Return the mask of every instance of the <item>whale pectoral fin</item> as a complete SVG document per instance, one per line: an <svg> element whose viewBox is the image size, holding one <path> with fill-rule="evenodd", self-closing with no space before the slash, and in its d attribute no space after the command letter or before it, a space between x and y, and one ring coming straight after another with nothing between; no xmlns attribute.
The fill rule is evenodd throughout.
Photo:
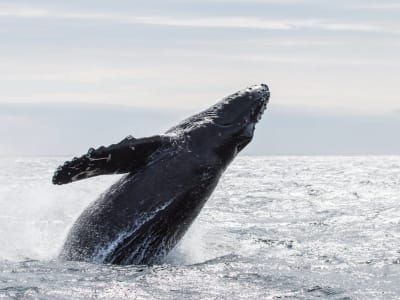
<svg viewBox="0 0 400 300"><path fill-rule="evenodd" d="M87 154L66 162L56 170L52 179L52 183L60 185L95 176L110 174L119 174L131 172L146 164L150 159L151 155L164 144L167 142L167 138L160 136L154 136L146 138L136 139L129 136L117 144L113 144L107 147L101 147L97 149L90 148Z"/></svg>

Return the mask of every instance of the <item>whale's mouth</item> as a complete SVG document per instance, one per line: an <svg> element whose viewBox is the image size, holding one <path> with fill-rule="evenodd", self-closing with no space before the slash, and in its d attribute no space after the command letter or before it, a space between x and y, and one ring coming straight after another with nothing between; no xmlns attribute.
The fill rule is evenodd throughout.
<svg viewBox="0 0 400 300"><path fill-rule="evenodd" d="M256 122L260 121L262 117L262 116L265 111L267 107L268 99L266 99L257 104L257 106L252 109L250 114L251 118L251 121Z"/></svg>
<svg viewBox="0 0 400 300"><path fill-rule="evenodd" d="M257 95L258 101L254 107L252 109L250 114L251 118L251 121L256 122L258 122L261 118L267 107L267 103L269 102L270 93L267 85L263 84L260 85L256 87L257 91Z"/></svg>
<svg viewBox="0 0 400 300"><path fill-rule="evenodd" d="M237 152L239 152L249 144L252 140L257 122L261 120L263 114L267 108L267 104L269 100L270 93L267 85L261 84L263 85L256 86L248 89L247 91L251 93L251 97L255 98L249 113L244 117L244 127L239 135L239 141L236 146Z"/></svg>

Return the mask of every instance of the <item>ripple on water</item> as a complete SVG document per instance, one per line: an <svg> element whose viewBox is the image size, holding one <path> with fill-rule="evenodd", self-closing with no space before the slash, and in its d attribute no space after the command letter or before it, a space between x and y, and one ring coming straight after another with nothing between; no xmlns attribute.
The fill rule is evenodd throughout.
<svg viewBox="0 0 400 300"><path fill-rule="evenodd" d="M81 211L118 177L101 177L67 186L53 187L49 179L54 169L65 158L42 158L0 159L0 298L25 299L225 299L397 299L400 294L400 232L400 204L398 196L400 180L400 156L382 157L240 157L229 168L217 189L183 240L160 266L124 266L101 265L73 262L60 262L55 259L69 228Z"/></svg>

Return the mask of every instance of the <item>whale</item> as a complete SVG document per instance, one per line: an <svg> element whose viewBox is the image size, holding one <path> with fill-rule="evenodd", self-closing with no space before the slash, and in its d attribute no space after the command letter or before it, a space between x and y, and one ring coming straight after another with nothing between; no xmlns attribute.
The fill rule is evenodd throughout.
<svg viewBox="0 0 400 300"><path fill-rule="evenodd" d="M85 209L75 222L69 232L59 255L60 260L123 265L148 265L159 264L177 244L196 218L216 187L221 176L232 161L252 140L257 122L261 119L270 97L270 92L267 84L258 84L244 89L224 98L209 108L184 120L162 134L142 138L126 137L120 142L106 147L90 148L86 154L66 162L57 168L52 179L53 184L61 185L96 176L111 174L125 174Z"/></svg>

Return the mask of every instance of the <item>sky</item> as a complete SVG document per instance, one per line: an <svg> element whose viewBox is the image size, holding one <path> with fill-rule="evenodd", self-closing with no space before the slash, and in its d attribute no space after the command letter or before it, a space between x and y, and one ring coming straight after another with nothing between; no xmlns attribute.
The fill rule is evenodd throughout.
<svg viewBox="0 0 400 300"><path fill-rule="evenodd" d="M160 0L154 1L54 0L18 1L0 0L0 155L78 155L89 147L117 142L129 134L139 137L162 132L183 118L205 108L231 93L254 84L267 83L271 91L270 105L257 129L255 139L245 154L287 154L332 154L348 155L365 154L400 154L400 98L400 17L400 1L374 0Z"/></svg>

